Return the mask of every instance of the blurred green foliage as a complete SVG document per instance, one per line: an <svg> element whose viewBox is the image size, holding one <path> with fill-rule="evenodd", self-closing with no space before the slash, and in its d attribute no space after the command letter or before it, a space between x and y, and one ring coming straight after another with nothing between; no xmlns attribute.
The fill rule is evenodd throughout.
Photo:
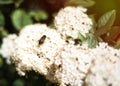
<svg viewBox="0 0 120 86"><path fill-rule="evenodd" d="M46 12L42 10L40 11L32 11L27 15L29 15L35 19L37 21L41 20L45 20L48 19L48 16Z"/></svg>
<svg viewBox="0 0 120 86"><path fill-rule="evenodd" d="M0 4L9 4L14 3L14 0L0 0Z"/></svg>
<svg viewBox="0 0 120 86"><path fill-rule="evenodd" d="M47 20L48 16L46 12L44 11L32 11L28 12L28 13L21 9L18 9L16 10L12 13L11 18L13 25L18 31L21 29L23 29L21 28L25 26L33 23L33 18L35 21L46 20Z"/></svg>
<svg viewBox="0 0 120 86"><path fill-rule="evenodd" d="M3 27L5 23L4 17L2 13L0 11L0 27Z"/></svg>
<svg viewBox="0 0 120 86"><path fill-rule="evenodd" d="M98 40L100 40L101 39L104 41L108 42L108 43L116 48L120 48L120 40L117 40L118 37L120 37L120 16L119 18L120 13L120 9L119 3L120 5L120 0L75 0L0 0L0 47L3 40L1 39L11 33L17 33L26 25L36 23L46 23L46 24L51 26L52 24L53 18L53 14L54 14L59 11L62 7L67 6L81 6L88 7L88 13L94 22L94 24L91 33L86 36L88 37L83 37L80 33L79 36L81 38L80 43L87 42L90 44L89 47L94 47L97 43L98 45ZM20 77L17 73L14 67L14 65L8 65L5 60L1 55L0 57L0 86L57 86L57 84L54 84L45 79L44 77L32 71L28 72L26 76L24 77ZM115 18L116 16L116 20ZM99 38L100 35L100 39Z"/></svg>
<svg viewBox="0 0 120 86"><path fill-rule="evenodd" d="M98 30L96 30L96 35L100 36L101 35L105 34L106 33L110 30L114 23L116 16L116 11L114 10L111 11L106 13L102 16L100 18L98 21Z"/></svg>
<svg viewBox="0 0 120 86"><path fill-rule="evenodd" d="M32 20L28 14L23 10L19 9L18 9L14 11L11 17L12 21L13 24L16 29L19 30L26 25L32 24Z"/></svg>

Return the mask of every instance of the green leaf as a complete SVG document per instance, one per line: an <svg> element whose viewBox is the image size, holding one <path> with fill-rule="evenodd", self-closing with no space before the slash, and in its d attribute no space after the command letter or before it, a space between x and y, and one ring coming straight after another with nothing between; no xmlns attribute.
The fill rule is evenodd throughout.
<svg viewBox="0 0 120 86"><path fill-rule="evenodd" d="M111 28L114 23L116 15L116 11L115 10L111 10L113 11L110 11L106 13L101 17L100 18L98 21L98 28L96 32L96 36L97 34L99 36L104 34L108 32Z"/></svg>
<svg viewBox="0 0 120 86"><path fill-rule="evenodd" d="M38 12L34 11L32 11L28 14L35 19L37 21L44 20L48 19L48 16L46 12L44 11L36 11Z"/></svg>
<svg viewBox="0 0 120 86"><path fill-rule="evenodd" d="M97 43L98 45L98 40L94 35L89 33L88 36L87 40L88 46L89 48L93 48L96 47Z"/></svg>
<svg viewBox="0 0 120 86"><path fill-rule="evenodd" d="M78 34L78 38L83 42L86 41L86 37L84 36L79 32Z"/></svg>
<svg viewBox="0 0 120 86"><path fill-rule="evenodd" d="M108 26L112 26L115 20L116 12L117 11L113 10L111 11L110 11L106 13L101 17L100 18L98 21L98 28L100 28L104 26L109 22Z"/></svg>
<svg viewBox="0 0 120 86"><path fill-rule="evenodd" d="M22 10L18 9L20 10L15 10L12 15L13 16L11 16L14 27L18 30L22 29L22 27L24 27L26 25L32 24L32 20L30 16L23 10Z"/></svg>
<svg viewBox="0 0 120 86"><path fill-rule="evenodd" d="M96 3L92 0L67 0L66 4L64 5L67 6L78 6L89 7L94 5Z"/></svg>
<svg viewBox="0 0 120 86"><path fill-rule="evenodd" d="M14 3L14 0L0 0L0 4L10 4Z"/></svg>
<svg viewBox="0 0 120 86"><path fill-rule="evenodd" d="M99 38L95 37L93 33L87 33L85 38L80 32L78 35L78 36L80 40L79 44L84 45L82 44L87 43L89 48L93 48L97 46L95 45L97 45L99 40L97 39Z"/></svg>
<svg viewBox="0 0 120 86"><path fill-rule="evenodd" d="M0 12L0 27L3 27L5 23L3 14Z"/></svg>

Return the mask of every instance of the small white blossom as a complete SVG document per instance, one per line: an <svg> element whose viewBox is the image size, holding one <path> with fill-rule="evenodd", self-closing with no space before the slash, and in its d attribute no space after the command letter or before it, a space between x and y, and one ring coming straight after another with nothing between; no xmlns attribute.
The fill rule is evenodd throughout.
<svg viewBox="0 0 120 86"><path fill-rule="evenodd" d="M67 7L63 9L61 9L58 13L58 14L55 18L54 23L56 27L56 28L63 37L65 40L67 36L68 37L71 37L75 39L79 37L78 36L79 31L82 35L86 36L86 33L88 33L92 26L92 21L85 12L86 12L87 9L82 7Z"/></svg>
<svg viewBox="0 0 120 86"><path fill-rule="evenodd" d="M12 35L7 35L9 36L3 39L3 43L1 47L0 53L3 57L7 59L7 63L10 64L11 63L10 58L15 51L15 40L17 37L17 35L15 34L10 34Z"/></svg>

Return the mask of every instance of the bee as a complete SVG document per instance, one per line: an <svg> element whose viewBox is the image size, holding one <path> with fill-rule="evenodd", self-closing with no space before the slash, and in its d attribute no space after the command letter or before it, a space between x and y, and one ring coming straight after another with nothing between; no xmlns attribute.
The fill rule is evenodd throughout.
<svg viewBox="0 0 120 86"><path fill-rule="evenodd" d="M39 45L43 44L46 38L46 35L44 35L39 39L38 43L39 41Z"/></svg>

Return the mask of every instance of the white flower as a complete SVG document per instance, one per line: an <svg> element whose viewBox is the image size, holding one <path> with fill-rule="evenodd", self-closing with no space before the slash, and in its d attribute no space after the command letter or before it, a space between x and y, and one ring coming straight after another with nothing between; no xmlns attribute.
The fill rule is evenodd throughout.
<svg viewBox="0 0 120 86"><path fill-rule="evenodd" d="M11 35L7 35L9 36L3 39L3 43L1 47L0 53L3 57L7 59L7 63L10 64L11 63L10 58L15 51L15 40L17 37L17 35L15 34L9 34Z"/></svg>
<svg viewBox="0 0 120 86"><path fill-rule="evenodd" d="M20 33L18 37L15 42L16 43L15 50L15 51L12 57L11 57L13 61L16 65L17 66L16 69L18 70L19 74L23 75L25 74L24 71L27 70L33 70L40 73L41 74L42 74L46 75L51 64L53 64L54 60L55 57L60 54L61 48L62 48L64 43L65 43L61 38L59 33L53 29L48 28L46 25L41 24L37 24L35 25L31 25L27 26L24 28L23 29Z"/></svg>
<svg viewBox="0 0 120 86"><path fill-rule="evenodd" d="M108 46L106 43L100 43L98 47L94 49L92 49L90 53L91 53L92 56L94 56L93 62L91 68L89 69L90 73L86 76L86 78L85 82L87 86L120 86L120 50L118 50Z"/></svg>
<svg viewBox="0 0 120 86"><path fill-rule="evenodd" d="M62 68L60 81L62 82L60 83L63 83L67 86L67 85L76 86L82 86L83 82L83 80L88 72L89 69L91 65L92 61L92 57L88 55L89 49L87 49L87 50L79 46L72 45L70 44L69 46L69 44L65 46L62 52L60 58L61 56L62 61L61 59L61 68ZM56 74L57 76L57 73Z"/></svg>
<svg viewBox="0 0 120 86"><path fill-rule="evenodd" d="M53 67L50 69L55 71L54 72L49 74L52 74L45 77L50 80L53 81L57 80L56 81L62 85L60 86L68 86L66 85L75 86L83 86L84 83L87 86L111 86L109 85L115 86L119 86L120 84L120 50L115 49L109 46L105 43L99 43L99 47L98 45L97 48L91 49L84 48L83 46L77 46L70 44L65 45L62 51L61 52L60 56L55 59L55 62ZM53 75L54 73L54 77L52 77Z"/></svg>
<svg viewBox="0 0 120 86"><path fill-rule="evenodd" d="M75 39L79 37L78 36L79 31L82 35L86 36L86 33L88 33L92 26L92 21L85 12L86 12L87 9L82 7L67 7L63 9L61 9L58 13L58 14L55 18L54 23L56 27L56 28L63 37L65 40L67 37L71 37Z"/></svg>

